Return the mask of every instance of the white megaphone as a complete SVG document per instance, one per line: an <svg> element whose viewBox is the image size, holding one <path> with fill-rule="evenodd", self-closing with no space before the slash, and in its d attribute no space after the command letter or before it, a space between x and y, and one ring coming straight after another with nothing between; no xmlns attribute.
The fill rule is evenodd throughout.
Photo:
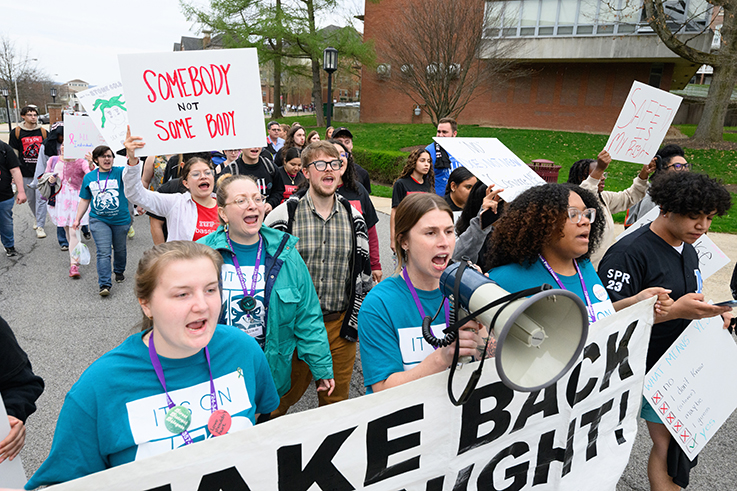
<svg viewBox="0 0 737 491"><path fill-rule="evenodd" d="M491 331L497 340L495 360L497 371L503 383L514 390L529 392L542 389L554 383L571 368L584 348L588 332L589 321L585 305L576 294L560 289L548 289L527 297L522 297L509 303L503 303L473 317ZM440 278L440 291L459 308L467 311L470 315L509 293L488 278L472 268L465 268L462 274L458 298L453 298L456 278L460 263L449 265Z"/></svg>

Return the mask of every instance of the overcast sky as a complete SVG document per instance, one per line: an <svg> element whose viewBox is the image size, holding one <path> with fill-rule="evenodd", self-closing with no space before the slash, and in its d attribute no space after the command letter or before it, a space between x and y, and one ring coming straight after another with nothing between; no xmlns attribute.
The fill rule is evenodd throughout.
<svg viewBox="0 0 737 491"><path fill-rule="evenodd" d="M3 0L2 15L3 20L0 33L15 42L17 50L28 51L30 58L36 58L39 67L48 73L55 82L64 83L74 79L81 79L94 86L119 79L117 55L124 53L163 52L173 51L173 44L183 36L198 36L198 27L187 20L181 12L178 0L127 0L123 2L104 2L89 0L76 0L72 3L47 0ZM363 0L339 0L342 6L331 18L321 20L320 25L342 24L347 12L354 13L363 7ZM195 0L197 4L208 5L208 0ZM125 4L122 10L114 7Z"/></svg>

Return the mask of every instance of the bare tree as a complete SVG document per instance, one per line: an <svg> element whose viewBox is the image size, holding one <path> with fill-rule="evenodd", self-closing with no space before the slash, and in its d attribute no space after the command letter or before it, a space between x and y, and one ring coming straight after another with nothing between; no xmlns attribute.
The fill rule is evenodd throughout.
<svg viewBox="0 0 737 491"><path fill-rule="evenodd" d="M32 58L27 49L21 49L9 38L3 35L0 38L0 86L7 88L12 95L10 99L15 99L15 86L17 82L20 101L16 101L19 108L28 103L43 104L47 101L38 99L44 90L39 91L39 87L50 86L49 77L37 67L36 60Z"/></svg>
<svg viewBox="0 0 737 491"><path fill-rule="evenodd" d="M392 26L385 31L390 33L384 41L376 40L387 48L383 50L389 64L379 68L380 75L390 73L388 81L393 87L407 95L430 116L434 124L443 117L455 117L475 98L487 91L492 86L492 82L503 75L510 76L513 71L513 63L510 52L514 41L499 38L483 39L484 25L494 20L485 19L485 3L477 0L425 0L420 2L411 2L392 19L386 19Z"/></svg>
<svg viewBox="0 0 737 491"><path fill-rule="evenodd" d="M713 76L705 103L704 111L693 139L706 142L722 141L724 122L731 96L737 81L737 0L709 0L712 5L723 10L723 24L720 32L721 36L719 49L715 52L705 52L689 46L689 42L703 32L697 32L685 39L676 36L684 31L681 26L674 25L672 17L667 13L662 0L644 0L645 13L649 24L668 48L680 56L695 63L713 66ZM708 22L704 29L711 27Z"/></svg>

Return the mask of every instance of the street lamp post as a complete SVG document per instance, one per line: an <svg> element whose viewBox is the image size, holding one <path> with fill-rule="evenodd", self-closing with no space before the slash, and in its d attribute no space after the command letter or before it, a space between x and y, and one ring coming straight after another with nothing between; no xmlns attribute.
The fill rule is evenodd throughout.
<svg viewBox="0 0 737 491"><path fill-rule="evenodd" d="M326 71L328 75L328 87L327 91L328 93L327 116L327 127L331 126L332 102L332 75L337 69L337 65L338 51L334 48L328 47L324 50L323 67L324 71Z"/></svg>
<svg viewBox="0 0 737 491"><path fill-rule="evenodd" d="M55 101L57 94L57 89L54 87L53 86L50 90L50 94L53 100L53 103L55 103Z"/></svg>
<svg viewBox="0 0 737 491"><path fill-rule="evenodd" d="M12 131L12 128L10 114L8 99L9 94L9 90L6 88L1 88L0 91L0 95L2 95L5 99L6 108L8 121L9 135Z"/></svg>

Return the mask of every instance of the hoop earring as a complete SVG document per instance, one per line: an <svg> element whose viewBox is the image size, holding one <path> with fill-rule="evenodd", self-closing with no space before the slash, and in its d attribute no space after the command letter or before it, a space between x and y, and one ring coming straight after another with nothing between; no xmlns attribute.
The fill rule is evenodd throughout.
<svg viewBox="0 0 737 491"><path fill-rule="evenodd" d="M229 231L229 224L227 221L224 225L224 232L228 233L227 232Z"/></svg>

